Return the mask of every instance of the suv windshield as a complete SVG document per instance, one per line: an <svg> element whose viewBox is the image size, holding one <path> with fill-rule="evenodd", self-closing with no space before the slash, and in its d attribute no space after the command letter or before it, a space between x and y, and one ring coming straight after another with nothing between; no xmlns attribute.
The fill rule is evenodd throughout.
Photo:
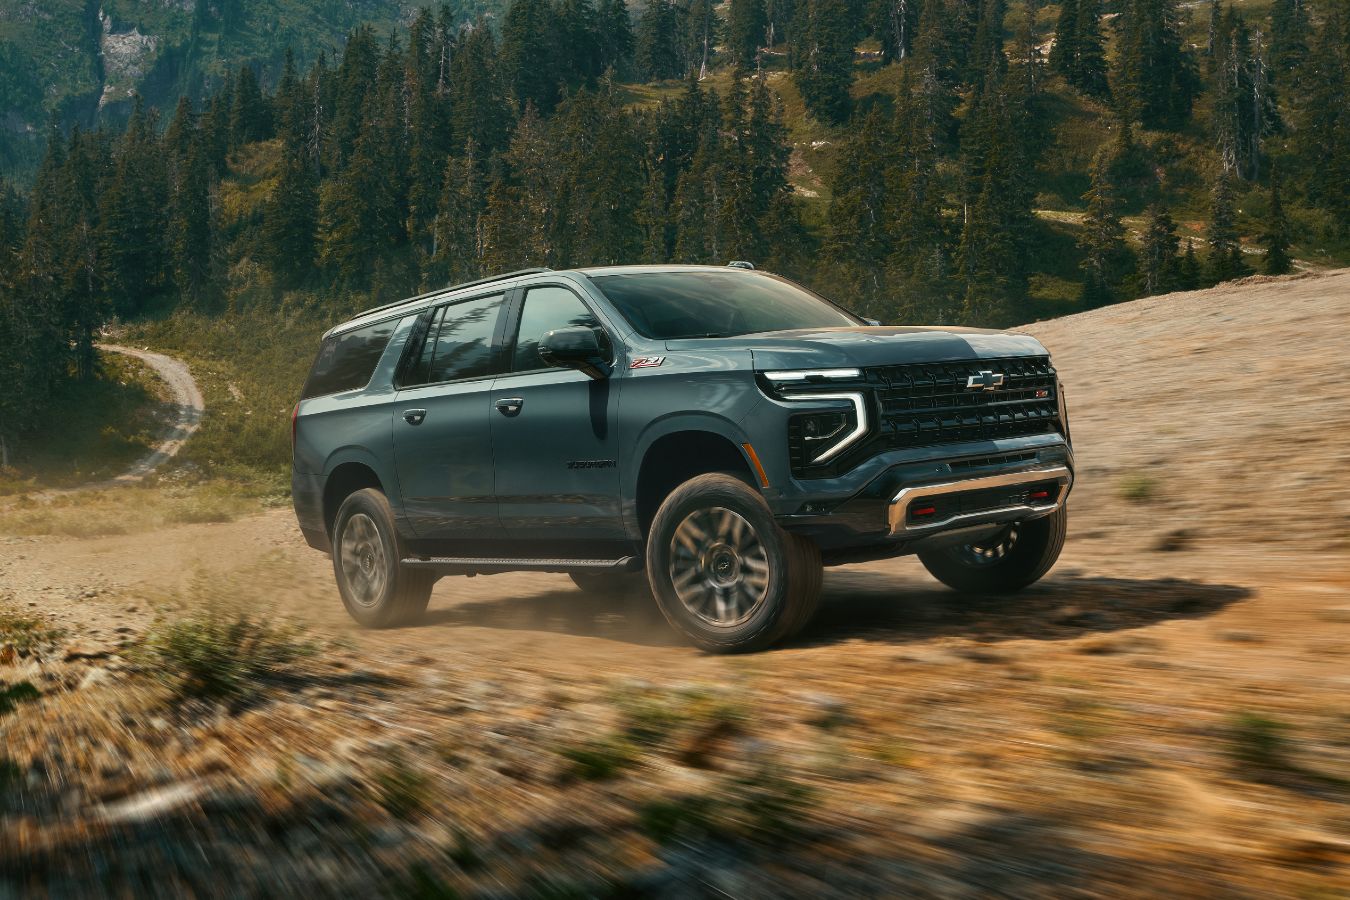
<svg viewBox="0 0 1350 900"><path fill-rule="evenodd" d="M625 318L646 338L662 340L705 337L722 337L791 329L856 326L864 322L808 291L778 277L745 271L685 271L681 272L623 273L590 276L592 280Z"/></svg>

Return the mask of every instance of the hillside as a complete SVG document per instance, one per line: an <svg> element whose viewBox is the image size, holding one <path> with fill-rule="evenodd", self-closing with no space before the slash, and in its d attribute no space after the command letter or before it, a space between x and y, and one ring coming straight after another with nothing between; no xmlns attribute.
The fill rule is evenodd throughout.
<svg viewBox="0 0 1350 900"><path fill-rule="evenodd" d="M269 85L279 76L286 49L290 46L302 68L313 62L321 52L335 59L350 28L365 23L384 33L406 28L417 9L430 5L420 0L320 0L190 0L178 4L145 0L42 0L0 0L0 172L31 170L40 155L48 121L54 116L65 125L121 124L129 113L131 97L138 92L150 105L171 111L180 95L199 98L218 88L224 78L244 64L254 65ZM454 0L445 6L461 22L500 8L497 0Z"/></svg>
<svg viewBox="0 0 1350 900"><path fill-rule="evenodd" d="M515 575L442 580L423 626L378 633L354 631L336 599L328 560L302 546L288 509L237 520L97 538L10 539L0 578L0 648L1 681L33 683L42 695L0 719L5 774L0 803L0 892L212 894L261 895L276 891L417 896L916 896L1337 896L1350 878L1350 741L1344 705L1350 637L1350 384L1339 378L1350 311L1350 269L1150 298L1027 327L1049 345L1067 386L1079 471L1065 556L1045 582L1012 599L957 600L908 560L830 570L825 609L796 645L744 658L712 658L677 645L645 601L585 598L563 576ZM318 653L257 682L258 694L239 706L173 701L150 651L167 626L235 607L304 626Z"/></svg>

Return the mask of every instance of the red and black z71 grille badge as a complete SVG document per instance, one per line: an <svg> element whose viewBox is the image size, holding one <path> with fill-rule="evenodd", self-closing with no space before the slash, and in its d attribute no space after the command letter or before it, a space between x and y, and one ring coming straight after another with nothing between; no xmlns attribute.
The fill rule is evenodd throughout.
<svg viewBox="0 0 1350 900"><path fill-rule="evenodd" d="M630 364L630 369L657 367L664 363L665 356L645 356L643 357L635 357Z"/></svg>

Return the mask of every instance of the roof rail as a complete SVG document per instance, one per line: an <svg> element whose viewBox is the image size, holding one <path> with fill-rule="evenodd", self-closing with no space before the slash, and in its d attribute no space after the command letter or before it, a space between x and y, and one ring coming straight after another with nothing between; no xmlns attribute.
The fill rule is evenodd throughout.
<svg viewBox="0 0 1350 900"><path fill-rule="evenodd" d="M741 260L733 260L727 263L728 267L750 270L754 270L755 266L752 262Z"/></svg>
<svg viewBox="0 0 1350 900"><path fill-rule="evenodd" d="M370 314L404 305L434 296L465 288L486 284L515 277L551 271L548 267L532 267L486 277L434 290L398 301L366 309L355 315L352 319L360 318Z"/></svg>

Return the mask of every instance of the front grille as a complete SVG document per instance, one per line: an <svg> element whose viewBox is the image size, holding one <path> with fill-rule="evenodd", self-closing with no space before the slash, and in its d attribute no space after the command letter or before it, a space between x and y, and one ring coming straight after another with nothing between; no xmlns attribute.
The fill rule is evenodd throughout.
<svg viewBox="0 0 1350 900"><path fill-rule="evenodd" d="M842 474L868 458L892 450L935 446L990 439L1061 433L1055 370L1046 355L956 362L928 363L870 367L863 370L864 384L832 385L831 390L861 390L867 397L870 434L825 464L810 463L799 415L788 420L789 457L793 472L804 477L821 478ZM1020 461L1017 454L953 463L953 470ZM1000 374L1003 380L990 390L967 387L969 380L996 382Z"/></svg>
<svg viewBox="0 0 1350 900"><path fill-rule="evenodd" d="M866 370L868 383L874 385L879 415L879 449L907 448L978 440L1050 433L1059 429L1055 371L1048 357L1024 357L965 362L877 367ZM990 391L966 387L970 378L980 379L985 372L1003 376L1002 384Z"/></svg>

